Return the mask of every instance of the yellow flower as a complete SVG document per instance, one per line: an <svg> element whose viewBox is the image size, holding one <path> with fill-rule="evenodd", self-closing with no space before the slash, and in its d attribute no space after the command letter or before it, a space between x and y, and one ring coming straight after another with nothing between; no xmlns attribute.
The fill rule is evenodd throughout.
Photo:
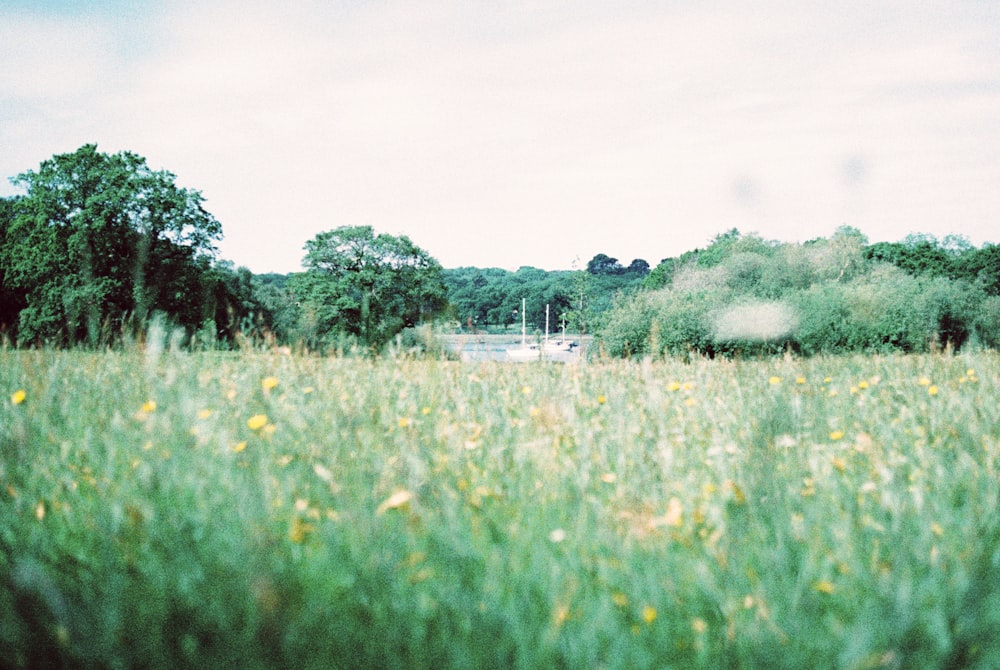
<svg viewBox="0 0 1000 670"><path fill-rule="evenodd" d="M858 387L861 389L867 389L869 385L869 383L865 380L863 380L858 383Z"/></svg>
<svg viewBox="0 0 1000 670"><path fill-rule="evenodd" d="M922 386L928 386L931 384L931 380L928 378L924 376L923 376L918 379L918 384Z"/></svg>
<svg viewBox="0 0 1000 670"><path fill-rule="evenodd" d="M795 383L801 385L806 383L806 378L802 376L798 376L795 381L797 382Z"/></svg>
<svg viewBox="0 0 1000 670"><path fill-rule="evenodd" d="M296 544L300 544L304 542L311 533L315 531L315 526L303 520L296 516L292 518L289 529L289 539Z"/></svg>
<svg viewBox="0 0 1000 670"><path fill-rule="evenodd" d="M198 411L197 415L199 419L207 419L211 417L214 412L210 409L206 408Z"/></svg>
<svg viewBox="0 0 1000 670"><path fill-rule="evenodd" d="M642 610L642 617L643 621L647 624L652 624L657 617L657 611L653 606L645 605Z"/></svg>
<svg viewBox="0 0 1000 670"><path fill-rule="evenodd" d="M769 378L769 383L772 385L776 385L781 383L782 379L781 377L777 376L773 376Z"/></svg>
<svg viewBox="0 0 1000 670"><path fill-rule="evenodd" d="M156 402L152 400L148 400L141 406L141 411L145 413L150 413L156 410L157 406Z"/></svg>
<svg viewBox="0 0 1000 670"><path fill-rule="evenodd" d="M816 582L813 586L815 590L821 593L827 594L831 594L835 591L835 587L833 583L827 580L821 580Z"/></svg>
<svg viewBox="0 0 1000 670"><path fill-rule="evenodd" d="M231 447L231 450L236 453L240 453L245 449L247 445L247 441L241 441Z"/></svg>
<svg viewBox="0 0 1000 670"><path fill-rule="evenodd" d="M606 403L607 399L605 395L599 395L597 399L598 404L602 405Z"/></svg>
<svg viewBox="0 0 1000 670"><path fill-rule="evenodd" d="M26 398L26 391L23 389L17 389L10 397L12 404L17 405L21 404Z"/></svg>
<svg viewBox="0 0 1000 670"><path fill-rule="evenodd" d="M260 429L264 427L268 422L268 417L263 414L258 414L251 417L247 420L247 425L250 429L255 431Z"/></svg>
<svg viewBox="0 0 1000 670"><path fill-rule="evenodd" d="M831 441L837 441L843 438L845 434L844 431L838 430L830 432L829 437Z"/></svg>
<svg viewBox="0 0 1000 670"><path fill-rule="evenodd" d="M935 395L939 392L939 388L935 385L930 385L927 390L930 395Z"/></svg>
<svg viewBox="0 0 1000 670"><path fill-rule="evenodd" d="M279 382L276 376L269 376L262 379L261 383L263 391L269 391L277 386Z"/></svg>
<svg viewBox="0 0 1000 670"><path fill-rule="evenodd" d="M675 392L681 389L681 383L673 381L668 384L667 389L672 392Z"/></svg>
<svg viewBox="0 0 1000 670"><path fill-rule="evenodd" d="M407 428L410 424L410 420L406 417L402 417L398 419L398 424L399 428Z"/></svg>
<svg viewBox="0 0 1000 670"><path fill-rule="evenodd" d="M611 597L612 601L615 605L619 607L623 607L627 606L629 601L627 595L619 591L615 591Z"/></svg>

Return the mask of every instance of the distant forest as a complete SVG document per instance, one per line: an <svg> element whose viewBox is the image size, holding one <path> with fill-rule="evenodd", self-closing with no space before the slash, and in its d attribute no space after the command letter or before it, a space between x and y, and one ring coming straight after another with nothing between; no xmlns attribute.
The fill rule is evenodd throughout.
<svg viewBox="0 0 1000 670"><path fill-rule="evenodd" d="M314 351L427 346L429 332L519 332L522 315L533 333L548 327L591 335L607 356L724 356L774 353L907 352L1000 346L1000 245L972 246L964 237L912 235L899 242L870 244L861 231L843 226L830 237L797 244L771 241L733 229L716 236L704 247L651 264L640 258L624 263L602 252L575 270L445 268L406 237L377 234L368 226L345 226L321 233L305 243L303 273L257 275L216 258L215 242L222 238L222 225L203 209L200 192L176 187L172 173L150 169L143 158L129 152L107 155L88 144L71 154L57 155L12 180L26 193L0 200L0 334L12 346L111 346L144 338L152 319L179 335L191 347L237 347L248 343L297 347Z"/></svg>

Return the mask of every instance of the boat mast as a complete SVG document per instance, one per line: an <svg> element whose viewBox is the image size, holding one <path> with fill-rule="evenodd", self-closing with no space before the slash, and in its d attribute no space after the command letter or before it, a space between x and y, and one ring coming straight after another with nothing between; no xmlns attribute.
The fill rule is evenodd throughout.
<svg viewBox="0 0 1000 670"><path fill-rule="evenodd" d="M545 345L549 344L548 343L549 335L549 304L546 304L546 314L545 337Z"/></svg>
<svg viewBox="0 0 1000 670"><path fill-rule="evenodd" d="M526 348L526 325L525 302L525 298L522 298L522 311L521 309L522 317L522 348Z"/></svg>

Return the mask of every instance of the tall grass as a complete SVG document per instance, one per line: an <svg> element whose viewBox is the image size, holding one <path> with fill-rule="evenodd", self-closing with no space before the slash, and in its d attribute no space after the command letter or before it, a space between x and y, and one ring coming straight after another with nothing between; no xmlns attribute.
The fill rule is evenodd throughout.
<svg viewBox="0 0 1000 670"><path fill-rule="evenodd" d="M1000 490L1000 379L997 355L822 358L752 362L615 362L577 366L329 359L274 355L137 351L95 353L3 350L0 354L0 655L3 666L169 667L604 668L681 667L1000 667L1000 520L995 516Z"/></svg>

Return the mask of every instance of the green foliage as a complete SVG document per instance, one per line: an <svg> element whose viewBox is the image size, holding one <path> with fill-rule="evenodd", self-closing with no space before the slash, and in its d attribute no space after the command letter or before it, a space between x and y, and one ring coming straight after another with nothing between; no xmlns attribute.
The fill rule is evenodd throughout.
<svg viewBox="0 0 1000 670"><path fill-rule="evenodd" d="M993 285L988 260L996 253L991 245L978 250L957 237L941 243L927 236L912 236L898 246L881 243L866 248L867 241L858 230L843 226L829 239L814 240L802 245L769 243L753 235L743 237L735 229L715 238L707 250L688 253L685 261L666 259L647 279L646 286L661 289L621 301L605 317L600 335L606 352L619 357L639 353L685 355L692 351L707 355L760 354L775 353L791 348L808 355L852 351L879 352L926 352L942 347L960 348L970 342L978 346L996 346L994 304L988 299Z"/></svg>
<svg viewBox="0 0 1000 670"><path fill-rule="evenodd" d="M0 256L4 292L4 325L12 328L11 314L17 311L17 339L24 342L94 343L141 330L150 314L161 311L189 330L196 328L207 318L215 317L204 298L215 287L209 275L215 242L221 237L221 226L203 207L200 193L175 186L173 173L149 169L144 158L127 151L112 155L98 153L96 145L85 145L72 154L57 155L41 163L37 171L26 171L12 181L26 190L24 196L5 202L0 223L4 231Z"/></svg>
<svg viewBox="0 0 1000 670"><path fill-rule="evenodd" d="M0 667L242 667L627 668L997 667L1000 663L1000 570L998 566L1000 467L998 354L785 358L762 361L612 362L573 366L363 360L226 352L180 353L151 335L146 349L106 352L0 351Z"/></svg>
<svg viewBox="0 0 1000 670"><path fill-rule="evenodd" d="M406 327L413 327L433 318L444 309L445 292L440 264L405 236L376 235L370 226L346 226L319 234L306 243L305 272L293 276L289 281L289 292L301 306L299 333L311 347L327 345L341 338L354 338L365 347L380 348Z"/></svg>

